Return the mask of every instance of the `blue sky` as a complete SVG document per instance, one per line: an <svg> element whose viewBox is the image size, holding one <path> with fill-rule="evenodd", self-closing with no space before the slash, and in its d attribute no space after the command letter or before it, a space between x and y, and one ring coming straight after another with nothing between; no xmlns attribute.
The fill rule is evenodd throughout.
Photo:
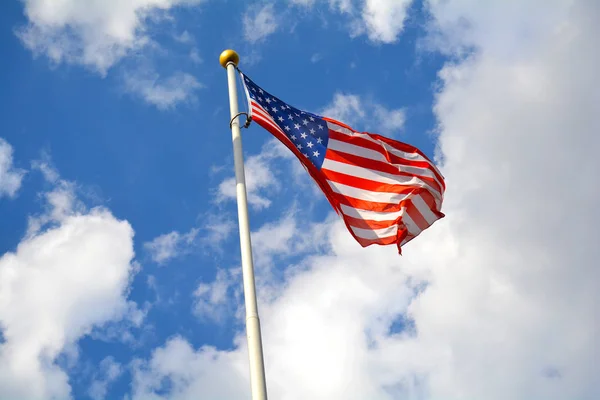
<svg viewBox="0 0 600 400"><path fill-rule="evenodd" d="M394 246L362 248L355 242L295 160L255 123L243 133L260 309L263 324L269 392L274 399L493 399L567 398L591 399L600 394L591 372L597 346L598 321L590 317L598 298L597 250L593 222L600 193L589 185L600 166L591 152L596 143L598 95L588 91L598 79L585 65L600 66L591 40L599 31L590 18L599 11L591 2L521 2L513 4L471 2L339 0L266 2L166 0L88 2L45 0L9 0L0 9L0 172L0 360L0 397L31 399L249 398L235 196L226 75L217 60L221 51L230 47L240 52L240 68L261 86L293 106L340 119L357 129L383 134L417 146L438 163L449 184L445 218L408 245L400 258ZM557 166L590 159L578 180ZM577 316L570 312L550 293L576 297ZM552 176L565 184L559 195L547 200ZM560 206L568 201L581 213L567 214ZM564 139L573 141L571 153L560 152ZM509 373L489 373L490 362ZM575 56L587 61L574 66L567 61ZM578 237L563 231L566 223ZM578 248L575 257L563 248ZM585 193L573 200L566 193Z"/></svg>

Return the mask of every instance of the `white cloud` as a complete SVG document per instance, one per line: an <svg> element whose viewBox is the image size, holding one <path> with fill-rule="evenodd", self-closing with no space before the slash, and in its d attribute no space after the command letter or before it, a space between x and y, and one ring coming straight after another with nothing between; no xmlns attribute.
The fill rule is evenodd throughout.
<svg viewBox="0 0 600 400"><path fill-rule="evenodd" d="M339 221L329 227L326 237L332 252L306 258L284 286L280 296L260 304L270 397L289 399L507 399L590 400L600 398L597 361L600 357L600 322L595 318L600 301L598 231L600 191L595 183L600 161L596 154L600 145L598 112L600 55L595 50L600 28L596 23L600 5L594 2L558 1L503 3L429 1L432 20L455 52L472 45L478 51L470 57L447 64L441 73L442 84L434 109L439 122L439 152L448 185L444 210L447 216L408 245L401 259L391 248L359 248ZM142 398L156 392L163 377L171 381L170 391L154 398L183 399L201 395L218 398L248 397L248 384L245 342L241 333L232 352L193 348L180 337L169 342L136 371L135 394ZM399 332L391 330L396 324L409 328ZM543 7L545 13L531 13Z"/></svg>
<svg viewBox="0 0 600 400"><path fill-rule="evenodd" d="M223 352L209 346L204 346L201 351L195 352L188 342L180 337L174 337L167 342L164 347L158 348L153 352L150 360L146 362L140 361L134 363L132 389L132 400L140 400L151 399L156 400L169 399L178 400L189 399L199 397L209 399L240 399L248 397L247 385L241 387L238 383L247 379L247 356L238 352ZM169 390L162 390L164 395L157 394L164 386L164 382L170 382Z"/></svg>
<svg viewBox="0 0 600 400"><path fill-rule="evenodd" d="M392 43L396 41L403 30L408 8L411 4L413 0L365 0L362 12L362 17L369 39L375 42Z"/></svg>
<svg viewBox="0 0 600 400"><path fill-rule="evenodd" d="M344 13L348 13L352 11L353 7L352 0L326 0L330 8ZM316 0L288 0L291 4L298 5L306 7L311 7L319 2Z"/></svg>
<svg viewBox="0 0 600 400"><path fill-rule="evenodd" d="M228 238L233 232L236 227L236 224L230 215L223 214L210 214L205 217L206 222L202 228L201 241L206 245L212 248L212 250L222 251L222 242Z"/></svg>
<svg viewBox="0 0 600 400"><path fill-rule="evenodd" d="M13 197L15 196L20 187L25 171L14 167L13 164L13 151L12 147L8 142L1 138L0 139L0 199L4 196Z"/></svg>
<svg viewBox="0 0 600 400"><path fill-rule="evenodd" d="M322 224L310 224L305 220L299 220L298 211L295 204L289 210L284 213L282 217L275 221L266 223L251 234L252 238L253 251L255 262L259 269L258 273L267 276L263 276L264 280L270 279L268 275L276 266L275 259L285 259L306 252L313 252L322 248L322 243L326 242L325 233L325 226L332 221L326 221Z"/></svg>
<svg viewBox="0 0 600 400"><path fill-rule="evenodd" d="M163 264L172 259L187 253L195 244L199 231L196 227L186 233L182 233L175 231L161 235L153 239L152 241L144 243L144 247L150 254L153 261L159 264Z"/></svg>
<svg viewBox="0 0 600 400"><path fill-rule="evenodd" d="M274 151L274 141L269 141L263 147L261 153L247 158L244 163L246 183L247 198L249 205L258 210L267 208L271 205L271 201L262 193L279 189L279 183L271 164L274 159L283 156L281 152ZM236 181L234 177L223 180L218 186L216 200L220 201L228 199L232 200L236 200Z"/></svg>
<svg viewBox="0 0 600 400"><path fill-rule="evenodd" d="M194 294L194 314L199 317L204 318L209 318L219 322L224 314L228 311L227 307L229 298L228 292L233 284L231 273L223 269L219 269L214 281L210 283L200 283Z"/></svg>
<svg viewBox="0 0 600 400"><path fill-rule="evenodd" d="M329 0L325 1L307 0L288 0L292 4L307 7L312 7L317 3L328 3L330 10L350 17L349 32L352 37L364 34L366 34L371 41L377 43L393 43L397 41L404 28L404 24L407 16L407 11L413 0L363 0L356 2L349 0Z"/></svg>
<svg viewBox="0 0 600 400"><path fill-rule="evenodd" d="M274 14L274 4L266 4L260 7L250 6L244 14L243 21L244 38L249 42L253 43L261 41L275 32L278 27L277 17Z"/></svg>
<svg viewBox="0 0 600 400"><path fill-rule="evenodd" d="M372 130L376 133L386 134L390 135L396 133L401 130L404 125L405 119L405 113L404 109L389 109L382 105L371 100L364 100L360 96L353 94L346 94L337 92L334 96L332 102L323 109L319 114L336 119L352 127L357 130Z"/></svg>
<svg viewBox="0 0 600 400"><path fill-rule="evenodd" d="M181 34L177 35L174 35L174 38L177 42L186 44L195 42L194 41L194 39L192 35L186 30L184 30Z"/></svg>
<svg viewBox="0 0 600 400"><path fill-rule="evenodd" d="M196 49L195 47L191 49L190 52L189 56L193 63L198 64L204 63L203 62L203 60L200 55L197 48Z"/></svg>
<svg viewBox="0 0 600 400"><path fill-rule="evenodd" d="M106 398L109 385L113 383L123 372L123 368L121 364L115 361L113 357L109 356L102 360L99 365L99 372L95 373L96 377L92 382L88 390L89 396L94 400L101 400Z"/></svg>
<svg viewBox="0 0 600 400"><path fill-rule="evenodd" d="M198 4L202 0L142 0L130 1L112 0L84 2L77 0L22 0L25 6L25 14L29 23L19 30L18 34L25 45L35 54L43 54L55 63L64 62L83 65L93 69L104 75L114 64L127 55L144 47L152 41L149 27L147 23L150 19L168 11L177 6Z"/></svg>
<svg viewBox="0 0 600 400"><path fill-rule="evenodd" d="M73 191L74 185L62 181L54 170L48 166L57 188L45 195L48 205L45 214L34 218L39 222L19 244L14 252L8 252L0 257L0 324L4 341L0 345L0 397L36 399L58 398L65 399L71 397L67 374L57 363L57 358L65 353L72 362L77 356L77 342L94 329L113 321L128 319L135 316L137 308L126 300L129 283L134 271L133 231L129 223L117 219L106 209L98 208L87 210L74 207L78 202Z"/></svg>
<svg viewBox="0 0 600 400"><path fill-rule="evenodd" d="M161 78L157 73L138 71L135 73L126 74L124 80L125 90L139 97L148 103L155 106L161 110L171 109L178 104L192 101L196 99L194 92L204 86L197 81L195 77L189 74L180 72L174 74L166 79Z"/></svg>

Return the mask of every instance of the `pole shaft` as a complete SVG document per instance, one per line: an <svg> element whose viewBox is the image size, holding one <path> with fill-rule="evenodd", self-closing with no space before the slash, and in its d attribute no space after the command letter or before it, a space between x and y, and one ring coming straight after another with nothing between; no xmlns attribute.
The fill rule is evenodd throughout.
<svg viewBox="0 0 600 400"><path fill-rule="evenodd" d="M258 313L252 253L249 223L242 143L239 119L238 116L231 125L235 169L239 227L241 254L244 292L246 315L246 325L247 341L249 357L252 400L267 400L266 383L260 323ZM231 119L238 113L238 104L236 82L236 70L234 64L231 62L226 65L227 71Z"/></svg>

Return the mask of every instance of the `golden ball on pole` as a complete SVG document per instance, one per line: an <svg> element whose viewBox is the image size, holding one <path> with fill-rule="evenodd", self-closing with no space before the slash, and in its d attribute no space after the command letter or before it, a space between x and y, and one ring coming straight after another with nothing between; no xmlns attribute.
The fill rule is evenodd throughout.
<svg viewBox="0 0 600 400"><path fill-rule="evenodd" d="M239 55L233 50L230 49L223 51L220 56L219 59L220 64L225 68L226 68L228 63L231 62L236 66L238 65L239 61Z"/></svg>

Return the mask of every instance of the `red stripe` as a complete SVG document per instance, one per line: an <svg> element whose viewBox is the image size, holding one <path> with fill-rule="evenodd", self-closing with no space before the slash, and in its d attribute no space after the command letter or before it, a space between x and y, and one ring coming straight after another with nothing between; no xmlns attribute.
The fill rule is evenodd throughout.
<svg viewBox="0 0 600 400"><path fill-rule="evenodd" d="M445 190L445 181L443 177L433 162L421 151L417 148L408 144L401 142L376 134L365 132L360 132L376 140L379 140L397 149L408 153L413 152L418 154L428 161L434 166L435 170L433 170L435 175ZM349 126L336 120L330 118L324 117L323 119L343 127L353 132L358 132Z"/></svg>
<svg viewBox="0 0 600 400"><path fill-rule="evenodd" d="M425 191L424 191L420 193L421 197L427 205L430 210L440 219L446 216L443 213L439 211L434 198L429 192Z"/></svg>
<svg viewBox="0 0 600 400"><path fill-rule="evenodd" d="M402 210L402 204L388 203L384 203L369 201L362 200L347 196L331 191L332 195L336 202L342 204L359 209L371 211L382 212L396 212Z"/></svg>
<svg viewBox="0 0 600 400"><path fill-rule="evenodd" d="M379 221L359 219L354 217L348 216L344 214L343 217L348 223L350 225L357 228L366 229L381 229L388 228L392 226L397 225L398 221L397 220Z"/></svg>
<svg viewBox="0 0 600 400"><path fill-rule="evenodd" d="M355 237L357 241L362 247L366 247L374 244L383 245L388 245L393 244L398 242L398 238L397 235L395 236L391 236L383 238L373 239L367 239L356 237Z"/></svg>
<svg viewBox="0 0 600 400"><path fill-rule="evenodd" d="M352 165L356 165L365 168L390 174L411 177L416 176L431 186L441 194L442 190L436 180L430 177L415 174L401 171L396 166L380 161L369 159L352 154L345 153L330 149L328 149L326 153L326 158L332 160Z"/></svg>
<svg viewBox="0 0 600 400"><path fill-rule="evenodd" d="M374 192L396 193L401 194L408 194L416 190L422 190L421 188L409 185L395 184L387 184L370 180L337 172L325 169L321 169L323 173L328 180L350 186Z"/></svg>
<svg viewBox="0 0 600 400"><path fill-rule="evenodd" d="M411 201L406 201L408 202L405 202L406 207L406 211L410 217L415 223L419 228L422 231L426 229L430 226L429 223L425 220L421 214Z"/></svg>
<svg viewBox="0 0 600 400"><path fill-rule="evenodd" d="M369 149L377 152L387 159L389 163L394 164L406 165L419 168L430 169L435 175L435 166L431 163L427 161L410 160L388 152L383 145L358 136L349 136L329 129L329 138L357 146Z"/></svg>
<svg viewBox="0 0 600 400"><path fill-rule="evenodd" d="M406 212L422 231L429 226L410 199L395 203L382 203L357 199L334 192L327 180L376 193L378 192L420 195L426 204L437 217L444 217L436 206L434 196L442 198L445 187L443 178L433 163L421 152L412 146L370 133L362 133L382 144L374 143L363 137L343 135L329 130L330 138L379 152L388 162L373 160L355 155L329 149L326 154L327 159L344 163L375 171L383 172L393 176L416 177L432 187L423 188L399 183L397 184L382 183L359 177L325 169L319 170L311 163L305 160L301 153L268 113L253 99L251 105L253 120L273 135L289 149L301 162L312 178L319 186L334 209L340 214L350 233L361 246L365 247L373 244L386 245L396 243L400 253L400 246L415 237L407 231L400 217L394 220L382 221L366 220L345 215L341 212L340 204L360 209L384 213L401 211L405 206ZM351 227L371 230L388 228L398 224L398 235L375 239L364 239L356 236ZM386 144L402 152L417 154L427 161L418 160L414 161L391 153L385 148ZM438 180L403 170L403 166L425 168L431 171ZM343 123L325 118L325 119L348 129L352 132L357 132Z"/></svg>

